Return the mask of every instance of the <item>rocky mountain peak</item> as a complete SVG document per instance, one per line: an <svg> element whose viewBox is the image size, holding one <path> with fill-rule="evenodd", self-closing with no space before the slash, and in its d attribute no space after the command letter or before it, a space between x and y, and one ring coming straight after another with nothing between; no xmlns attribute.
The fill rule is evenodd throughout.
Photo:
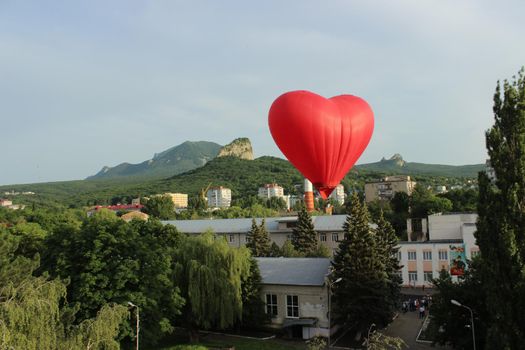
<svg viewBox="0 0 525 350"><path fill-rule="evenodd" d="M227 145L222 147L219 152L217 156L218 157L231 156L243 159L252 160L254 159L252 146L250 140L247 138L238 138L233 141Z"/></svg>

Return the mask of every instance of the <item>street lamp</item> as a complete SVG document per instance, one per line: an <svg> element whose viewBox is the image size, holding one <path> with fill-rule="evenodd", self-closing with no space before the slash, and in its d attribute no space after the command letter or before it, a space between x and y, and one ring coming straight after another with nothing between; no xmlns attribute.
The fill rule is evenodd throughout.
<svg viewBox="0 0 525 350"><path fill-rule="evenodd" d="M139 350L139 333L140 329L139 324L140 324L139 313L139 307L131 302L129 300L127 305L136 309L136 350Z"/></svg>
<svg viewBox="0 0 525 350"><path fill-rule="evenodd" d="M456 306L465 308L469 310L471 318L472 337L473 339L473 349L476 350L475 332L474 325L474 321L473 312L471 308L467 306L462 304L456 300L452 299L449 301L454 305Z"/></svg>
<svg viewBox="0 0 525 350"><path fill-rule="evenodd" d="M329 323L328 336L328 348L330 348L331 344L331 302L330 304L331 298L331 290L333 286L334 285L340 282L343 279L340 277L335 280L336 281L330 282L329 280L327 281L328 289L328 319Z"/></svg>

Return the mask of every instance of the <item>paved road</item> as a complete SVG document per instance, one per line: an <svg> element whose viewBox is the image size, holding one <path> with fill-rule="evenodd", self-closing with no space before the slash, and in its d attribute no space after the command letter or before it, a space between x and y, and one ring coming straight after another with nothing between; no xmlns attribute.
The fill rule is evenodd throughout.
<svg viewBox="0 0 525 350"><path fill-rule="evenodd" d="M423 322L423 320L418 318L418 312L408 312L404 313L400 313L398 317L392 322L384 332L384 333L388 335L402 338L409 347L409 349L431 349L435 350L444 349L448 349L441 347L433 347L429 344L424 343L416 342L416 338Z"/></svg>

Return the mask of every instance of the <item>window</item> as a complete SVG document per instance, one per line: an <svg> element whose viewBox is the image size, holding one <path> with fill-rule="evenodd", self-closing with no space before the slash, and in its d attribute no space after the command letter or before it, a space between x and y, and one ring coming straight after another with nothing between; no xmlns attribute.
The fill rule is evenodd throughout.
<svg viewBox="0 0 525 350"><path fill-rule="evenodd" d="M292 235L290 234L287 235L287 240L291 240L292 239Z"/></svg>
<svg viewBox="0 0 525 350"><path fill-rule="evenodd" d="M432 251L423 251L423 260L432 260Z"/></svg>
<svg viewBox="0 0 525 350"><path fill-rule="evenodd" d="M431 283L433 278L433 273L431 272L425 271L424 274L424 281L427 282Z"/></svg>
<svg viewBox="0 0 525 350"><path fill-rule="evenodd" d="M416 251L408 251L408 260L416 260Z"/></svg>
<svg viewBox="0 0 525 350"><path fill-rule="evenodd" d="M409 271L408 274L409 278L409 282L417 282L417 272L411 271Z"/></svg>
<svg viewBox="0 0 525 350"><path fill-rule="evenodd" d="M234 234L230 234L229 237L229 241L230 243L234 242Z"/></svg>
<svg viewBox="0 0 525 350"><path fill-rule="evenodd" d="M272 317L274 317L278 315L277 299L277 295L273 294L266 294L266 313Z"/></svg>
<svg viewBox="0 0 525 350"><path fill-rule="evenodd" d="M322 242L326 242L327 240L326 234L322 233L321 235L320 233L320 241Z"/></svg>
<svg viewBox="0 0 525 350"><path fill-rule="evenodd" d="M448 260L448 251L446 250L439 250L438 254L439 256L439 260Z"/></svg>
<svg viewBox="0 0 525 350"><path fill-rule="evenodd" d="M471 250L471 258L474 258L479 255L479 250Z"/></svg>
<svg viewBox="0 0 525 350"><path fill-rule="evenodd" d="M402 257L402 252L400 251L397 252L397 257L398 261L401 261Z"/></svg>
<svg viewBox="0 0 525 350"><path fill-rule="evenodd" d="M249 236L248 235L244 235L244 242L247 243L249 242Z"/></svg>
<svg viewBox="0 0 525 350"><path fill-rule="evenodd" d="M339 235L337 233L333 233L332 236L332 241L337 242L339 241Z"/></svg>
<svg viewBox="0 0 525 350"><path fill-rule="evenodd" d="M296 295L287 295L287 317L292 318L298 318L299 316L299 311L298 296Z"/></svg>

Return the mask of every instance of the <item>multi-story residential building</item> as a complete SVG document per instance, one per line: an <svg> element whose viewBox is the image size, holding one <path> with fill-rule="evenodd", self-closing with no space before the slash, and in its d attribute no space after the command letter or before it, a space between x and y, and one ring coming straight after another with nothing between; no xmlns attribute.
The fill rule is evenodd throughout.
<svg viewBox="0 0 525 350"><path fill-rule="evenodd" d="M262 279L261 284L261 297L266 305L265 309L271 320L271 327L283 329L289 336L307 339L317 336L327 337L329 332L333 334L337 327L329 327L328 296L327 276L330 272L331 261L326 258L256 258Z"/></svg>
<svg viewBox="0 0 525 350"><path fill-rule="evenodd" d="M418 287L432 287L431 281L439 276L439 272L443 269L448 270L452 277L462 275L467 267L467 261L479 253L474 234L476 227L477 213L454 213L452 214L434 214L425 219L408 219L407 226L409 232L408 236L411 241L400 242L400 249L398 255L402 268L400 272L405 286ZM417 221L421 224L413 224Z"/></svg>
<svg viewBox="0 0 525 350"><path fill-rule="evenodd" d="M411 196L414 187L415 189L416 182L411 180L410 176L398 175L400 176L390 176L378 181L371 182L365 183L365 194L366 202L371 202L377 200L391 200L396 192L404 192Z"/></svg>
<svg viewBox="0 0 525 350"><path fill-rule="evenodd" d="M208 189L207 194L208 208L226 208L230 207L231 203L231 189L219 186L217 187L212 187Z"/></svg>
<svg viewBox="0 0 525 350"><path fill-rule="evenodd" d="M284 188L275 183L270 183L272 184L266 184L258 189L258 194L259 198L266 199L264 200L269 199L273 197L282 198L286 204L288 210L289 208L290 210L291 204L290 195L284 195Z"/></svg>
<svg viewBox="0 0 525 350"><path fill-rule="evenodd" d="M174 204L175 209L183 208L187 208L188 206L188 194L178 193L166 193L163 195L171 197L172 200Z"/></svg>
<svg viewBox="0 0 525 350"><path fill-rule="evenodd" d="M272 197L283 197L284 195L284 188L275 183L270 183L272 184L266 184L258 189L258 195L259 197L264 199L268 199Z"/></svg>
<svg viewBox="0 0 525 350"><path fill-rule="evenodd" d="M345 201L346 197L346 195L344 191L344 186L341 184L340 184L336 186L336 187L330 195L329 198L331 198L341 205L343 205Z"/></svg>

